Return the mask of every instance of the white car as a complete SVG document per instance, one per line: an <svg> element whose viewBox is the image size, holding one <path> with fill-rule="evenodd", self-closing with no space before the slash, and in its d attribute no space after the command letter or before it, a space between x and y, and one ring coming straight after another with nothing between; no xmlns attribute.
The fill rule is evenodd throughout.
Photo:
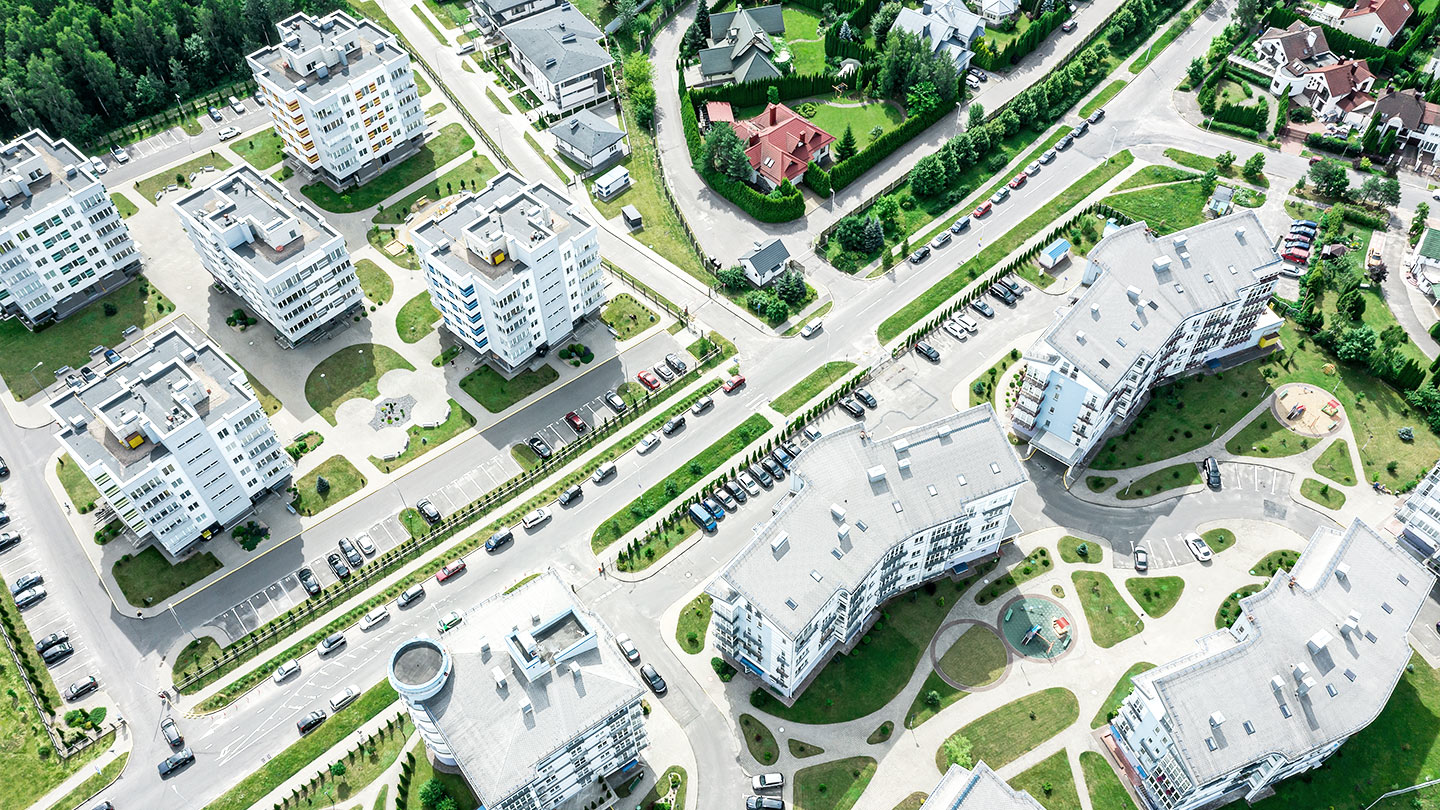
<svg viewBox="0 0 1440 810"><path fill-rule="evenodd" d="M365 615L362 619L359 625L361 631L367 631L372 628L385 621L389 616L388 610L384 607L380 607Z"/></svg>
<svg viewBox="0 0 1440 810"><path fill-rule="evenodd" d="M641 439L637 447L638 452L643 455L654 449L662 441L657 433L651 433Z"/></svg>
<svg viewBox="0 0 1440 810"><path fill-rule="evenodd" d="M623 633L615 636L617 646L630 664L638 661L640 657L640 653L628 634Z"/></svg>
<svg viewBox="0 0 1440 810"><path fill-rule="evenodd" d="M232 110L237 114L243 114L246 108L241 100L233 95L228 98L228 103Z"/></svg>
<svg viewBox="0 0 1440 810"><path fill-rule="evenodd" d="M105 174L108 170L107 166L104 163L98 156L93 156L89 158L90 165L97 174Z"/></svg>
<svg viewBox="0 0 1440 810"><path fill-rule="evenodd" d="M1033 176L1041 171L1041 163L1037 160L1028 165L1025 171L1027 175Z"/></svg>
<svg viewBox="0 0 1440 810"><path fill-rule="evenodd" d="M801 338L808 338L818 333L823 327L823 321L815 321L814 323L803 326L800 332Z"/></svg>
<svg viewBox="0 0 1440 810"><path fill-rule="evenodd" d="M752 790L757 791L772 789L777 789L783 786L784 778L782 773L767 773L752 776Z"/></svg>
<svg viewBox="0 0 1440 810"><path fill-rule="evenodd" d="M741 472L738 478L739 482L749 495L753 497L760 495L761 490L754 478L748 472Z"/></svg>
<svg viewBox="0 0 1440 810"><path fill-rule="evenodd" d="M473 39L454 46L454 51L457 55L462 56L474 52L476 49L476 43Z"/></svg>
<svg viewBox="0 0 1440 810"><path fill-rule="evenodd" d="M1185 543L1196 559L1202 562L1209 561L1213 556L1213 552L1203 538L1197 533L1191 532L1186 535L1185 539Z"/></svg>
<svg viewBox="0 0 1440 810"><path fill-rule="evenodd" d="M240 130L236 127L230 126L221 129L218 133L219 139L222 141L226 141L234 138L240 135Z"/></svg>
<svg viewBox="0 0 1440 810"><path fill-rule="evenodd" d="M361 691L357 685L351 685L346 687L343 691L334 696L330 701L332 711L338 711L348 705L360 696Z"/></svg>
<svg viewBox="0 0 1440 810"><path fill-rule="evenodd" d="M355 539L355 543L366 556L371 556L375 555L377 551L376 547L369 537L367 533L361 533Z"/></svg>
<svg viewBox="0 0 1440 810"><path fill-rule="evenodd" d="M300 666L297 660L292 659L278 666L271 678L277 685L296 675L300 672Z"/></svg>
<svg viewBox="0 0 1440 810"><path fill-rule="evenodd" d="M944 331L959 341L965 341L968 337L967 333L957 324L953 320L946 322L943 326Z"/></svg>
<svg viewBox="0 0 1440 810"><path fill-rule="evenodd" d="M522 526L526 529L532 529L542 524L550 519L551 515L549 509L542 507L527 514L522 520Z"/></svg>
<svg viewBox="0 0 1440 810"><path fill-rule="evenodd" d="M128 162L130 158L127 151L121 147L118 146L111 149L111 156L117 163L124 164Z"/></svg>
<svg viewBox="0 0 1440 810"><path fill-rule="evenodd" d="M978 332L978 326L973 320L962 314L953 317L951 320L962 328L967 332L973 334Z"/></svg>

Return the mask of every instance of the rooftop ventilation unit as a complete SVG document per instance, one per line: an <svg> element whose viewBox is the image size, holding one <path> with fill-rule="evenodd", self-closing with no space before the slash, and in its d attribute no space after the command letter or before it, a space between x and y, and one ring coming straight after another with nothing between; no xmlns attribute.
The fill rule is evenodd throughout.
<svg viewBox="0 0 1440 810"><path fill-rule="evenodd" d="M1334 685L1328 682L1325 688L1327 692L1331 697L1335 697L1338 695L1338 691Z"/></svg>
<svg viewBox="0 0 1440 810"><path fill-rule="evenodd" d="M850 535L850 527L846 525L841 525L837 531L837 539L843 544L848 543Z"/></svg>
<svg viewBox="0 0 1440 810"><path fill-rule="evenodd" d="M1244 242L1246 233L1245 228L1242 226L1236 228L1234 232L1236 239L1241 242Z"/></svg>
<svg viewBox="0 0 1440 810"><path fill-rule="evenodd" d="M1084 331L1077 331L1075 334L1075 338L1077 342L1083 345L1085 343L1086 337Z"/></svg>
<svg viewBox="0 0 1440 810"><path fill-rule="evenodd" d="M927 490L930 495L934 497L938 495L938 489L932 484L927 486Z"/></svg>
<svg viewBox="0 0 1440 810"><path fill-rule="evenodd" d="M1132 302L1139 302L1141 299L1141 292L1139 288L1134 286L1130 286L1126 288L1127 295Z"/></svg>
<svg viewBox="0 0 1440 810"><path fill-rule="evenodd" d="M1216 741L1211 737L1205 737L1205 743L1209 751L1216 751L1218 747Z"/></svg>
<svg viewBox="0 0 1440 810"><path fill-rule="evenodd" d="M551 57L546 59L545 64L546 69L554 68L557 64L557 58Z"/></svg>
<svg viewBox="0 0 1440 810"><path fill-rule="evenodd" d="M1301 663L1296 663L1292 669L1292 675L1296 681L1300 681L1309 675L1309 668L1307 664Z"/></svg>
<svg viewBox="0 0 1440 810"><path fill-rule="evenodd" d="M846 517L846 510L837 503L832 503L830 509L832 516L837 522L841 522L843 523Z"/></svg>
<svg viewBox="0 0 1440 810"><path fill-rule="evenodd" d="M492 676L496 684L497 689L502 690L507 689L507 679L504 671L501 667L497 666L491 669Z"/></svg>
<svg viewBox="0 0 1440 810"><path fill-rule="evenodd" d="M959 484L962 487L967 485L966 477L962 474L963 475L957 475L956 477Z"/></svg>
<svg viewBox="0 0 1440 810"><path fill-rule="evenodd" d="M992 474L997 474L997 475L1001 473L1001 468L999 464L995 462L991 462L990 467Z"/></svg>
<svg viewBox="0 0 1440 810"><path fill-rule="evenodd" d="M878 483L884 481L886 474L883 466L877 465L867 470L867 476L870 483Z"/></svg>
<svg viewBox="0 0 1440 810"><path fill-rule="evenodd" d="M487 636L481 635L479 638L479 646L482 656L488 656L491 648L490 643Z"/></svg>
<svg viewBox="0 0 1440 810"><path fill-rule="evenodd" d="M1186 247L1188 236L1184 234L1176 234L1173 238L1173 244L1177 249Z"/></svg>
<svg viewBox="0 0 1440 810"><path fill-rule="evenodd" d="M941 425L937 429L937 437L943 439L949 436L953 431L953 426L947 422Z"/></svg>
<svg viewBox="0 0 1440 810"><path fill-rule="evenodd" d="M533 636L527 631L517 631L517 639L523 651L529 656L533 657L538 654L538 645Z"/></svg>
<svg viewBox="0 0 1440 810"><path fill-rule="evenodd" d="M1304 696L1308 694L1308 692L1316 686L1316 682L1313 678L1306 676L1300 683L1296 691L1297 696Z"/></svg>
<svg viewBox="0 0 1440 810"><path fill-rule="evenodd" d="M1277 674L1278 675L1273 676L1270 682L1273 689L1277 691L1282 691L1284 688L1284 681L1283 677Z"/></svg>
<svg viewBox="0 0 1440 810"><path fill-rule="evenodd" d="M793 611L798 609L798 604L791 598L786 598L785 604Z"/></svg>
<svg viewBox="0 0 1440 810"><path fill-rule="evenodd" d="M1347 563L1341 563L1335 567L1335 576L1341 580L1348 580L1350 568Z"/></svg>
<svg viewBox="0 0 1440 810"><path fill-rule="evenodd" d="M910 473L910 459L901 459L898 463L898 470L902 476L906 475Z"/></svg>
<svg viewBox="0 0 1440 810"><path fill-rule="evenodd" d="M1255 733L1255 728L1252 722L1247 720L1243 723L1243 727L1247 734L1252 735Z"/></svg>
<svg viewBox="0 0 1440 810"><path fill-rule="evenodd" d="M774 555L778 558L782 556L789 549L788 533L782 532L771 540L770 546Z"/></svg>
<svg viewBox="0 0 1440 810"><path fill-rule="evenodd" d="M527 695L521 705L522 714L527 715L533 715L534 711L534 707L532 702Z"/></svg>
<svg viewBox="0 0 1440 810"><path fill-rule="evenodd" d="M894 449L897 455L908 450L910 446L908 440L901 438L903 439L897 439L894 443Z"/></svg>
<svg viewBox="0 0 1440 810"><path fill-rule="evenodd" d="M1099 303L1092 303L1091 310L1092 315L1097 318L1100 316L1100 307Z"/></svg>
<svg viewBox="0 0 1440 810"><path fill-rule="evenodd" d="M822 582L823 577L818 570L812 569L810 576L814 581L818 583Z"/></svg>
<svg viewBox="0 0 1440 810"><path fill-rule="evenodd" d="M1169 269L1172 262L1169 256L1157 256L1152 262L1152 268L1156 271L1165 271Z"/></svg>
<svg viewBox="0 0 1440 810"><path fill-rule="evenodd" d="M564 44L570 44L576 42L576 37L574 33L567 33L562 36L561 42Z"/></svg>
<svg viewBox="0 0 1440 810"><path fill-rule="evenodd" d="M1312 655L1318 655L1326 651L1327 645L1333 638L1328 631L1322 630L1311 637L1307 642L1307 648Z"/></svg>
<svg viewBox="0 0 1440 810"><path fill-rule="evenodd" d="M892 502L892 506L896 514L903 512L903 505L898 500Z"/></svg>
<svg viewBox="0 0 1440 810"><path fill-rule="evenodd" d="M1222 725L1225 719L1222 713L1218 711L1216 711L1209 716L1209 722L1212 727L1218 727Z"/></svg>
<svg viewBox="0 0 1440 810"><path fill-rule="evenodd" d="M541 618L538 613L532 613L531 617L532 625L536 625L540 624Z"/></svg>

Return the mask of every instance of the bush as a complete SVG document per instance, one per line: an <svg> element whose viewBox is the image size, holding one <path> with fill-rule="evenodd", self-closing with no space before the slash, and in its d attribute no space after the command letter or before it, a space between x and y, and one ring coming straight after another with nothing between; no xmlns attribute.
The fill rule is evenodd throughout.
<svg viewBox="0 0 1440 810"><path fill-rule="evenodd" d="M1254 129L1242 126L1232 124L1218 120L1212 120L1208 128L1214 131L1228 133L1251 140L1261 140L1260 133Z"/></svg>

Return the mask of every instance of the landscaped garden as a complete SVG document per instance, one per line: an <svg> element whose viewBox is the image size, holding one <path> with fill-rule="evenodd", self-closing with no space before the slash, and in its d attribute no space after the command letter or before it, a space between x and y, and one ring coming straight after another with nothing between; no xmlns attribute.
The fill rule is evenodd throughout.
<svg viewBox="0 0 1440 810"><path fill-rule="evenodd" d="M430 334L441 317L440 312L434 307L430 293L426 291L422 291L402 305L396 316L396 328L400 339L406 343L416 343Z"/></svg>
<svg viewBox="0 0 1440 810"><path fill-rule="evenodd" d="M712 613L712 597L708 594L702 593L689 602L682 610L678 619L675 637L677 642L684 651L690 654L697 654L704 648Z"/></svg>
<svg viewBox="0 0 1440 810"><path fill-rule="evenodd" d="M238 155L257 170L263 170L281 162L284 156L284 142L273 127L247 137L242 141L238 140L231 143L230 148Z"/></svg>
<svg viewBox="0 0 1440 810"><path fill-rule="evenodd" d="M1252 575L1262 577L1268 580L1277 572L1281 570L1291 570L1300 557L1299 552L1292 550L1278 550L1267 554L1258 561L1248 572Z"/></svg>
<svg viewBox="0 0 1440 810"><path fill-rule="evenodd" d="M996 578L977 594L975 601L980 605L985 605L1014 588L1048 571L1053 565L1048 549L1040 547L1033 551L1023 560L1015 564L1003 575Z"/></svg>
<svg viewBox="0 0 1440 810"><path fill-rule="evenodd" d="M1121 500L1130 500L1153 496L1168 491L1201 483L1201 474L1197 464L1188 462L1164 467L1139 478L1118 493L1116 497Z"/></svg>
<svg viewBox="0 0 1440 810"><path fill-rule="evenodd" d="M1142 631L1145 625L1120 595L1107 575L1097 571L1074 571L1071 576L1083 607L1092 639L1100 648L1109 648Z"/></svg>
<svg viewBox="0 0 1440 810"><path fill-rule="evenodd" d="M1178 601L1185 587L1184 579L1177 576L1163 576L1161 577L1132 577L1125 581L1126 588L1142 609L1146 615L1152 618L1160 618L1170 611Z"/></svg>
<svg viewBox="0 0 1440 810"><path fill-rule="evenodd" d="M482 365L460 380L460 387L490 413L501 413L559 379L559 373L547 363L535 369L528 369L508 379L487 365Z"/></svg>
<svg viewBox="0 0 1440 810"><path fill-rule="evenodd" d="M1061 558L1065 563L1078 564L1082 563L1097 564L1103 562L1104 554L1102 545L1094 541L1087 541L1077 537L1066 535L1060 539L1058 545Z"/></svg>
<svg viewBox="0 0 1440 810"><path fill-rule="evenodd" d="M796 772L794 776L794 804L798 810L848 810L854 806L872 779L878 767L877 761L871 757L857 756L807 767Z"/></svg>
<svg viewBox="0 0 1440 810"><path fill-rule="evenodd" d="M310 472L296 481L292 487L293 495L292 505L301 515L312 516L337 503L365 487L366 480L347 458L339 454L327 459Z"/></svg>
<svg viewBox="0 0 1440 810"><path fill-rule="evenodd" d="M413 191L406 196L379 210L372 219L373 223L394 225L404 222L406 217L423 197L433 202L466 190L474 192L482 189L497 172L490 160L481 154L435 178L432 182Z"/></svg>
<svg viewBox="0 0 1440 810"><path fill-rule="evenodd" d="M169 562L158 548L152 545L135 554L124 554L112 567L113 577L128 602L135 607L149 607L159 603L190 586L199 582L222 567L220 560L209 552L196 553L173 565Z"/></svg>
<svg viewBox="0 0 1440 810"><path fill-rule="evenodd" d="M321 182L303 186L301 192L319 207L333 213L352 213L376 208L385 200L412 184L428 176L433 176L447 163L474 148L474 140L457 122L446 125L415 154L402 162L393 166L366 184L337 193Z"/></svg>
<svg viewBox="0 0 1440 810"><path fill-rule="evenodd" d="M1268 385L1251 363L1219 374L1188 377L1154 390L1150 401L1122 435L1109 438L1091 466L1097 470L1118 470L1153 462L1198 449L1225 432L1258 403Z"/></svg>
<svg viewBox="0 0 1440 810"><path fill-rule="evenodd" d="M617 340L623 342L643 332L656 322L655 313L629 293L621 293L609 299L601 311L601 321L615 331Z"/></svg>
<svg viewBox="0 0 1440 810"><path fill-rule="evenodd" d="M232 167L231 162L222 155L216 153L212 150L208 154L201 155L183 163L136 182L135 187L140 196L153 205L160 204L155 197L169 186L174 185L184 188L191 188L190 176L207 168L222 172Z"/></svg>
<svg viewBox="0 0 1440 810"><path fill-rule="evenodd" d="M1202 537L1213 553L1218 554L1232 547L1236 543L1237 538L1234 532L1225 528L1215 528L1202 533Z"/></svg>
<svg viewBox="0 0 1440 810"><path fill-rule="evenodd" d="M414 370L412 365L392 349L380 344L360 344L342 348L315 366L306 379L305 392L307 404L332 425L336 424L335 411L344 402L354 398L372 399L379 396L378 381L384 374L395 369Z"/></svg>
<svg viewBox="0 0 1440 810"><path fill-rule="evenodd" d="M1070 726L1078 719L1078 701L1070 690L1058 686L1030 694L1002 706L964 726L948 738L935 753L936 767L943 773L951 763L972 768L973 763L983 761L993 769L1000 769Z"/></svg>
<svg viewBox="0 0 1440 810"><path fill-rule="evenodd" d="M752 758L761 765L773 765L779 757L779 746L773 734L766 725L751 715L743 713L739 717L740 732Z"/></svg>
<svg viewBox="0 0 1440 810"><path fill-rule="evenodd" d="M1291 456L1308 449L1313 440L1295 433L1285 426L1268 408L1234 435L1225 445L1227 452L1237 455L1273 458Z"/></svg>
<svg viewBox="0 0 1440 810"><path fill-rule="evenodd" d="M387 460L372 455L369 459L374 466L382 472L391 472L400 468L442 445L476 424L476 418L452 399L447 401L449 410L446 419L435 427L423 427L414 423L407 427L408 444L403 452L395 458Z"/></svg>

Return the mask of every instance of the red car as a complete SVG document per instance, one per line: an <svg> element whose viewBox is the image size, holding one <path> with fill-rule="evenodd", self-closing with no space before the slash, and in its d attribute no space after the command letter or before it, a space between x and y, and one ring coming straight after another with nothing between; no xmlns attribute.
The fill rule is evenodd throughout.
<svg viewBox="0 0 1440 810"><path fill-rule="evenodd" d="M722 385L722 390L726 393L732 392L741 386L745 384L746 380L744 376L735 375Z"/></svg>
<svg viewBox="0 0 1440 810"><path fill-rule="evenodd" d="M993 208L993 203L989 201L985 201L978 206L972 213L972 216L977 219L989 214Z"/></svg>
<svg viewBox="0 0 1440 810"><path fill-rule="evenodd" d="M654 373L647 369L640 372L636 375L640 383L645 386L648 390L653 391L658 390L660 383L658 379Z"/></svg>
<svg viewBox="0 0 1440 810"><path fill-rule="evenodd" d="M1025 172L1021 172L1007 184L1012 189L1017 189L1024 185L1028 179L1028 174Z"/></svg>
<svg viewBox="0 0 1440 810"><path fill-rule="evenodd" d="M582 434L590 428L587 423L575 412L573 411L566 414L565 419L568 425L578 434Z"/></svg>
<svg viewBox="0 0 1440 810"><path fill-rule="evenodd" d="M1308 249L1299 247L1291 247L1281 254L1283 259L1300 264L1308 263L1310 252Z"/></svg>
<svg viewBox="0 0 1440 810"><path fill-rule="evenodd" d="M462 560L455 560L445 565L436 575L437 582L443 582L466 569L466 563Z"/></svg>

